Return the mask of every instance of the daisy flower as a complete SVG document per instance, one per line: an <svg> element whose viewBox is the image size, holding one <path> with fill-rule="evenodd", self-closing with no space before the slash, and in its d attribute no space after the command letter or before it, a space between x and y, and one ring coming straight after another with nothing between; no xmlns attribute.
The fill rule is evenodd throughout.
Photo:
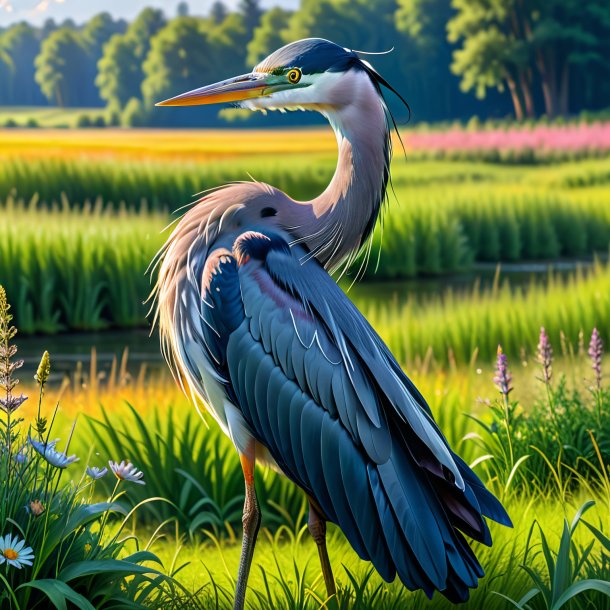
<svg viewBox="0 0 610 610"><path fill-rule="evenodd" d="M108 470L106 467L102 468L88 466L86 470L87 475L91 478L95 480L101 479L103 477L107 474Z"/></svg>
<svg viewBox="0 0 610 610"><path fill-rule="evenodd" d="M109 461L110 468L115 475L119 480L123 480L143 485L146 483L142 479L143 473L136 468L131 462L123 460L120 463Z"/></svg>
<svg viewBox="0 0 610 610"><path fill-rule="evenodd" d="M0 565L6 562L9 565L19 569L27 565L31 566L34 555L31 547L25 547L25 540L19 540L16 536L12 537L8 533L5 537L0 537Z"/></svg>
<svg viewBox="0 0 610 610"><path fill-rule="evenodd" d="M50 464L58 468L64 469L69 465L79 460L75 455L69 456L62 452L57 451L54 449L59 439L45 443L32 439L29 435L28 439L32 447Z"/></svg>

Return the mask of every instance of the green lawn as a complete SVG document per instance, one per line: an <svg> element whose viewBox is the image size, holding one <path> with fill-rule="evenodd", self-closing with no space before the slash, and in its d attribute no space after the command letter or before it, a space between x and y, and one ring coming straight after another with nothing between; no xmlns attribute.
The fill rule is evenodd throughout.
<svg viewBox="0 0 610 610"><path fill-rule="evenodd" d="M34 107L20 106L14 107L0 106L0 127L5 127L8 121L14 122L10 126L24 127L65 128L73 128L77 126L77 122L79 118L84 116L88 117L90 121L105 117L105 110L102 108L67 108L63 109L58 107Z"/></svg>

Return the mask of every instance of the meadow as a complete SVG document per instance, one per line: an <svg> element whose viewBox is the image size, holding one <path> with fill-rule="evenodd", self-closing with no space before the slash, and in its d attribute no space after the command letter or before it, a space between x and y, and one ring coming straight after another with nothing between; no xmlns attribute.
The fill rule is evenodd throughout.
<svg viewBox="0 0 610 610"><path fill-rule="evenodd" d="M577 125L431 132L425 129L408 132L406 161L397 141L392 183L383 226L374 235L373 260L361 284L350 288L353 273L342 285L384 339L425 396L449 441L505 504L514 522L513 530L492 525L493 547L475 547L487 574L465 607L474 609L603 610L610 608L610 399L603 351L610 343L610 192L607 125ZM243 480L235 449L206 414L202 420L168 375L128 374L125 359L114 362L109 372L96 369L96 355L56 386L46 381L44 366L18 387L30 398L18 406L21 424L0 412L0 473L31 486L0 505L20 525L38 553L49 516L65 512L67 525L76 509L87 515L82 526L62 533L55 549L36 562L36 574L71 584L74 594L55 582L53 592L78 607L83 598L94 600L96 609L121 608L121 595L140 608L230 609L240 545ZM144 326L150 281L145 268L166 237L162 230L175 216L170 213L209 186L250 177L272 183L301 199L321 192L333 172L335 142L328 130L249 131L57 130L0 130L0 282L6 289L20 334L15 339L0 319L0 380L4 386L14 371L5 356L22 334L37 334L42 354L48 334ZM305 496L274 472L259 470L255 475L264 517L249 597L252 609L319 610L328 607L314 546L306 531ZM330 528L330 554L339 585L338 608L372 610L451 607L437 594L431 602L395 583L387 585L358 558L336 528ZM37 488L42 454L24 436L29 425L34 438L61 436L60 448L78 458L53 474L55 489ZM18 574L0 571L0 604L14 610L35 599L38 608L46 608L42 593L24 593ZM117 483L110 473L98 480L84 473L87 465L101 468L127 458L141 471L145 485ZM504 268L533 261L551 265L547 274L524 285L513 282ZM492 283L451 282L467 270L472 278L500 261ZM439 289L419 292L416 282L399 291L406 277L425 284L435 277ZM47 510L43 519L31 514L34 492ZM567 273L554 271L551 264L582 261ZM11 443L26 459L11 461ZM3 598L3 585L14 594Z"/></svg>
<svg viewBox="0 0 610 610"><path fill-rule="evenodd" d="M0 231L5 237L0 244L0 273L13 300L15 312L23 333L143 326L146 300L151 285L145 269L167 235L161 230L175 218L170 211L195 200L192 195L213 186L249 176L278 186L298 198L312 197L323 189L334 169L326 133L315 131L304 131L303 144L292 139L283 157L278 151L286 134L277 142L269 132L237 141L231 131L225 140L215 132L204 138L185 133L182 152L177 134L160 132L154 142L147 131L143 141L122 135L113 143L111 132L85 139L81 132L68 132L65 138L51 135L42 147L37 131L1 134L6 144L0 174ZM364 278L377 281L447 275L470 270L483 263L591 259L595 253L606 258L610 239L610 159L592 159L543 165L500 165L483 162L412 160L397 155L393 165L392 184L382 223L374 233L371 259ZM303 145L311 145L316 163L303 162ZM65 294L55 289L60 284L67 287ZM259 155L249 158L255 144ZM448 346L443 336L437 345ZM426 348L417 342L417 353Z"/></svg>
<svg viewBox="0 0 610 610"><path fill-rule="evenodd" d="M504 370L505 389L495 366L447 368L426 361L410 371L451 443L503 500L514 522L513 530L492 525L494 544L490 549L477 544L476 550L488 575L464 608L505 610L537 587L543 590L530 607L550 609L552 600L567 600L580 591L567 608L604 610L610 606L602 588L588 590L591 579L604 583L610 576L608 531L610 527L609 441L610 394L605 383L596 391L595 364L605 369L610 363L588 357L585 350L575 352L556 345L555 359L540 346L534 356L511 363L513 375ZM228 439L223 436L209 417L202 421L175 385L117 374L102 379L93 368L80 384L47 389L42 414L51 417L54 403L60 401L55 434L73 436L70 451L81 460L68 468L66 478L77 477L87 464L102 468L108 459L130 459L143 472L146 485L127 488L120 501L135 510L122 526L126 541L136 536L142 548L163 563L155 565L184 587L163 600L164 608L230 608L238 558L243 484L238 459ZM257 471L257 482L263 513L263 526L251 583L251 607L260 609L313 610L327 607L314 547L306 531L305 497L294 486L271 471ZM339 584L340 609L451 608L438 594L430 603L422 594L407 593L398 583L385 584L351 550L338 530L329 531L330 554ZM112 494L113 482L106 477L96 481L95 495L100 501ZM36 401L22 406L24 418L36 417ZM75 433L70 433L71 419L79 414ZM35 396L35 389L29 382L24 391ZM581 522L577 509L586 509ZM564 517L568 521L560 542ZM546 383L544 372L553 369Z"/></svg>

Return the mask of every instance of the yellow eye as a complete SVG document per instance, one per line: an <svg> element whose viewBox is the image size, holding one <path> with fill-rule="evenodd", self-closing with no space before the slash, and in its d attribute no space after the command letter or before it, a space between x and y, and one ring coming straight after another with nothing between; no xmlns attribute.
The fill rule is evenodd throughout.
<svg viewBox="0 0 610 610"><path fill-rule="evenodd" d="M287 78L290 83L295 84L299 82L301 78L302 74L300 69L296 68L292 68L294 69L290 69L287 73Z"/></svg>

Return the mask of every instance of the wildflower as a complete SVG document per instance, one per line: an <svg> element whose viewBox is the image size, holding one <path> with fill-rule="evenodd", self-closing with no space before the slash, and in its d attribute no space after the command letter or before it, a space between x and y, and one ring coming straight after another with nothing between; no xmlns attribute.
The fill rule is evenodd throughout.
<svg viewBox="0 0 610 610"><path fill-rule="evenodd" d="M34 556L32 548L24 546L26 542L8 534L0 539L0 565L6 562L9 565L19 569L26 565L31 566Z"/></svg>
<svg viewBox="0 0 610 610"><path fill-rule="evenodd" d="M35 376L35 380L42 386L44 386L48 379L50 374L50 357L48 351L45 351L42 357Z"/></svg>
<svg viewBox="0 0 610 610"><path fill-rule="evenodd" d="M596 377L596 386L598 391L601 391L602 379L602 370L603 342L597 328L594 327L588 349L588 354L591 359L591 365Z"/></svg>
<svg viewBox="0 0 610 610"><path fill-rule="evenodd" d="M497 352L496 374L493 380L500 393L506 397L512 390L512 376L509 369L507 358L503 351L501 346L499 344Z"/></svg>
<svg viewBox="0 0 610 610"><path fill-rule="evenodd" d="M86 470L87 475L93 479L96 480L100 479L106 475L109 469L105 467L101 469L97 467L93 466L93 467L88 466Z"/></svg>
<svg viewBox="0 0 610 610"><path fill-rule="evenodd" d="M57 444L58 440L51 441L47 443L36 441L29 436L27 437L31 445L48 463L58 468L64 469L69 465L79 460L75 455L67 456L65 453L56 451L54 446Z"/></svg>
<svg viewBox="0 0 610 610"><path fill-rule="evenodd" d="M552 375L552 362L553 350L548 336L544 327L541 327L537 349L537 358L543 369L543 379L546 384L550 382Z"/></svg>
<svg viewBox="0 0 610 610"><path fill-rule="evenodd" d="M84 546L84 550L86 555L89 554L92 548L92 546L90 543L86 543Z"/></svg>
<svg viewBox="0 0 610 610"><path fill-rule="evenodd" d="M18 452L14 454L13 459L19 464L25 464L27 461L28 457L24 445Z"/></svg>
<svg viewBox="0 0 610 610"><path fill-rule="evenodd" d="M36 517L40 516L45 511L45 507L39 499L34 500L29 502L28 506L26 507L29 513Z"/></svg>
<svg viewBox="0 0 610 610"><path fill-rule="evenodd" d="M142 479L143 473L136 468L131 462L123 460L120 463L109 461L110 468L115 475L119 480L123 480L143 485L146 483Z"/></svg>
<svg viewBox="0 0 610 610"><path fill-rule="evenodd" d="M9 392L5 398L0 398L0 408L6 413L11 414L17 409L26 401L28 397L22 394L19 396L14 396L11 394Z"/></svg>

